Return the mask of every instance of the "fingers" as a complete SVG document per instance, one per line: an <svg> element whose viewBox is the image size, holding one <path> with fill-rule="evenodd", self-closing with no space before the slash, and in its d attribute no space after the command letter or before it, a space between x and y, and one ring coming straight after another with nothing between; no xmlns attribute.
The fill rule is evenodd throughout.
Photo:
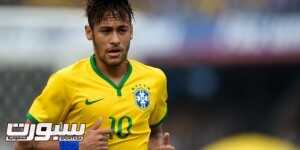
<svg viewBox="0 0 300 150"><path fill-rule="evenodd" d="M163 136L163 145L169 145L170 143L170 134L167 132L165 132Z"/></svg>
<svg viewBox="0 0 300 150"><path fill-rule="evenodd" d="M98 128L100 129L97 129L98 132L102 134L111 134L112 132L112 130L110 129Z"/></svg>
<svg viewBox="0 0 300 150"><path fill-rule="evenodd" d="M105 134L111 134L112 133L111 129L104 129L100 128L102 124L102 121L101 120L97 120L90 128L90 130L96 130L100 132L98 133Z"/></svg>
<svg viewBox="0 0 300 150"><path fill-rule="evenodd" d="M103 121L98 120L95 122L96 123L92 125L90 129L92 130L96 130L101 126L102 122Z"/></svg>
<svg viewBox="0 0 300 150"><path fill-rule="evenodd" d="M108 150L108 146L97 146L98 147L94 149L98 150Z"/></svg>
<svg viewBox="0 0 300 150"><path fill-rule="evenodd" d="M111 132L112 134L111 129L109 129L101 128L102 123L101 119L99 120L98 120L87 130L86 135L83 141L80 146L83 148L81 149L90 150L94 150L92 149L99 150L108 150L108 142Z"/></svg>
<svg viewBox="0 0 300 150"><path fill-rule="evenodd" d="M101 120L97 120L90 128L87 132L88 133L91 135L97 136L95 138L98 140L103 141L107 141L111 135L112 133L111 129L107 128L101 128L102 122Z"/></svg>
<svg viewBox="0 0 300 150"><path fill-rule="evenodd" d="M102 135L97 135L95 138L99 141L108 141L109 137L109 135L108 134L104 135L106 134L100 134Z"/></svg>
<svg viewBox="0 0 300 150"><path fill-rule="evenodd" d="M165 132L163 136L163 143L160 147L159 150L175 150L175 148L172 144L171 146L170 137L170 133L166 132Z"/></svg>
<svg viewBox="0 0 300 150"><path fill-rule="evenodd" d="M159 149L160 150L175 150L175 147L171 145L162 145L164 146L160 146Z"/></svg>

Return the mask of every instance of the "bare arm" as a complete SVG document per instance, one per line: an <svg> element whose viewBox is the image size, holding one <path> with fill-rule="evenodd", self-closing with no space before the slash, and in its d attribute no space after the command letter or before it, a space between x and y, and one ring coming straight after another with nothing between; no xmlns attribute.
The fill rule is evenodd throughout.
<svg viewBox="0 0 300 150"><path fill-rule="evenodd" d="M155 150L155 148L162 144L162 141L163 133L161 125L156 127L151 127L151 131L149 145L149 150Z"/></svg>
<svg viewBox="0 0 300 150"><path fill-rule="evenodd" d="M25 142L17 142L15 146L15 150L59 150L59 146L58 141L53 141L41 142L27 141Z"/></svg>
<svg viewBox="0 0 300 150"><path fill-rule="evenodd" d="M175 147L171 145L170 141L170 137L169 133L164 133L163 135L163 131L161 125L160 125L156 127L152 127L151 130L149 145L149 150L175 150Z"/></svg>

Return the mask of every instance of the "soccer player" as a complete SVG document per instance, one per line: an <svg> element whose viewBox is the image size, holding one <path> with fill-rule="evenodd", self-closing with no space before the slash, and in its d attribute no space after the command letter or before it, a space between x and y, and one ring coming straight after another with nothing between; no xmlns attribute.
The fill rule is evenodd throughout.
<svg viewBox="0 0 300 150"><path fill-rule="evenodd" d="M145 65L137 61L128 59L127 55L133 33L133 28L132 24L133 12L129 3L127 0L88 0L86 10L89 25L85 25L86 36L88 40L92 41L94 48L94 54L89 58L84 59L58 71L51 76L46 86L42 92L34 101L27 115L27 119L32 123L46 122L57 123L86 123L87 129L83 141L77 144L78 148L82 150L144 150L148 149L165 150L174 150L175 148L169 143L169 133L163 133L161 125L167 113L167 90L166 75L159 69ZM15 149L59 149L60 145L59 141L39 142L18 142Z"/></svg>

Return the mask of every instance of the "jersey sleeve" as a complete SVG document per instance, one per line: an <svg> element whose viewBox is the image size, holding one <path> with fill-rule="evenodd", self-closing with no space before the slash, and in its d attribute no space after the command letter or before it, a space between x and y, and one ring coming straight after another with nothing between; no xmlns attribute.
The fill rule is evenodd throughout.
<svg viewBox="0 0 300 150"><path fill-rule="evenodd" d="M155 127L159 125L163 122L167 115L167 99L168 95L167 90L167 79L164 73L161 70L162 74L161 81L160 80L159 86L160 86L158 94L158 98L155 104L153 112L151 113L150 120L150 125L151 127Z"/></svg>
<svg viewBox="0 0 300 150"><path fill-rule="evenodd" d="M43 90L41 94L36 98L31 106L27 115L26 116L27 119L34 123L43 122L51 122L55 123L62 122L62 117L65 112L68 111L68 96L66 87L66 83L63 79L62 75L55 73L50 77L46 86Z"/></svg>

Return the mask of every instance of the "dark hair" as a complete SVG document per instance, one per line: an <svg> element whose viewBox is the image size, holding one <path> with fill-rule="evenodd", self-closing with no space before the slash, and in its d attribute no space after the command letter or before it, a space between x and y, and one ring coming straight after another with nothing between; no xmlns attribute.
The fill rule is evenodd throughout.
<svg viewBox="0 0 300 150"><path fill-rule="evenodd" d="M111 14L115 17L118 17L123 20L129 19L130 23L134 17L133 11L129 2L127 1L129 0L87 0L86 10L86 14L88 19L88 22L91 28L93 28L96 24L101 22L102 21L105 14L108 13L113 13Z"/></svg>

